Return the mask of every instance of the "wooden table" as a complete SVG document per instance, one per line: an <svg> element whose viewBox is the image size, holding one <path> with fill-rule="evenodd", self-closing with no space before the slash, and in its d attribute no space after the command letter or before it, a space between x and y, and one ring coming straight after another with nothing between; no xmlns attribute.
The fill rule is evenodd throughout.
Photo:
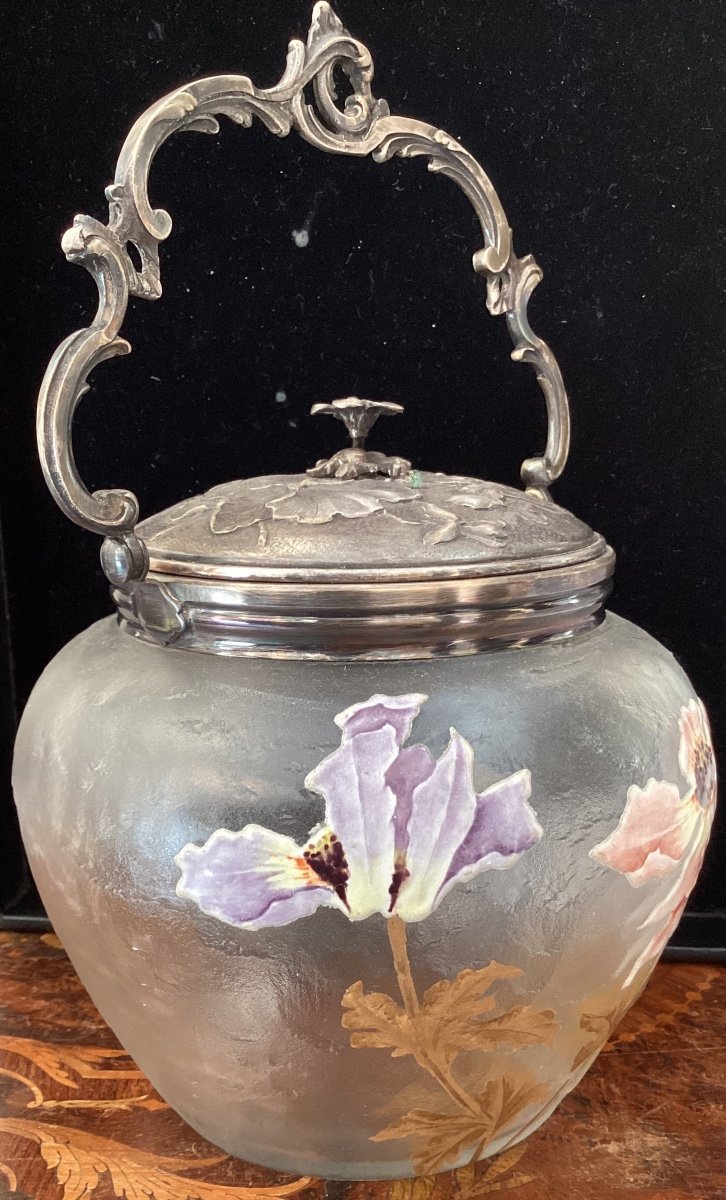
<svg viewBox="0 0 726 1200"><path fill-rule="evenodd" d="M192 1132L156 1094L100 1018L75 975L55 935L0 933L0 1197L24 1200L270 1200L292 1195L307 1200L464 1200L497 1195L526 1200L726 1200L726 968L688 964L661 964L642 999L625 1019L589 1074L538 1132L499 1158L414 1182L344 1184L297 1180L229 1158Z"/></svg>

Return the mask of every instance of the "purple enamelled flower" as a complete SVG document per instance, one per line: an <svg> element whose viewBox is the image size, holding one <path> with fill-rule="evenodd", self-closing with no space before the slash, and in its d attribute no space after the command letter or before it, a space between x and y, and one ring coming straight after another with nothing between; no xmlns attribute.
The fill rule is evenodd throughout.
<svg viewBox="0 0 726 1200"><path fill-rule="evenodd" d="M473 784L473 750L453 728L447 748L436 760L423 745L404 746L426 695L412 694L395 697L376 695L334 717L342 732L341 745L307 776L305 786L325 801L324 821L311 832L305 846L260 825L247 825L239 833L219 828L201 847L188 843L174 859L182 872L176 891L180 897L194 901L204 912L234 926L250 930L283 925L309 915L322 905L339 908L350 920L362 920L377 912L413 923L427 918L454 885L489 869L510 868L543 834L529 801L530 771L521 770L477 794Z"/></svg>

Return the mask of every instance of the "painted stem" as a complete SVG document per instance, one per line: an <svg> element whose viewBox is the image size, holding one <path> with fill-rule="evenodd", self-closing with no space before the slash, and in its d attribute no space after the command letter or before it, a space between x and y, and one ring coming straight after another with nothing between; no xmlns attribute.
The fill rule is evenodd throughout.
<svg viewBox="0 0 726 1200"><path fill-rule="evenodd" d="M406 1012L416 1029L416 1019L420 1014L421 1009L411 971L407 948L407 934L405 922L395 915L387 919L388 934L399 988ZM458 1084L446 1066L438 1061L423 1043L419 1042L416 1053L416 1059L455 1103L468 1114L481 1117L481 1112L477 1104Z"/></svg>
<svg viewBox="0 0 726 1200"><path fill-rule="evenodd" d="M420 1007L411 971L407 948L407 934L405 922L395 915L389 918L387 922L388 934L392 952L399 988L407 1014L413 1018L419 1013Z"/></svg>
<svg viewBox="0 0 726 1200"><path fill-rule="evenodd" d="M468 1160L468 1165L473 1165L480 1161L485 1150L490 1140L490 1131L488 1130L484 1137L479 1140L475 1147L473 1152Z"/></svg>

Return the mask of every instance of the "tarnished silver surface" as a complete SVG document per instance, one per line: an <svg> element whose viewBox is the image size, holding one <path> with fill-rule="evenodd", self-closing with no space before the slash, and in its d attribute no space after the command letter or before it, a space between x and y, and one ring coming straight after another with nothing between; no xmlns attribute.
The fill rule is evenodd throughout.
<svg viewBox="0 0 726 1200"><path fill-rule="evenodd" d="M89 493L78 476L72 452L72 419L92 368L107 359L130 352L129 343L118 336L130 295L154 299L161 294L158 245L172 230L168 212L152 208L147 192L149 168L159 147L173 133L184 130L218 133L217 114L247 126L255 116L278 137L295 130L312 145L333 153L372 157L380 163L394 156L427 156L430 170L452 178L469 198L480 222L484 244L474 255L474 268L487 279L487 307L492 314L505 314L514 344L513 358L532 364L546 401L549 420L545 453L524 462L521 475L528 490L543 498L564 467L569 447L569 411L559 367L549 347L531 331L527 317L527 302L542 273L531 255L520 259L513 254L509 226L493 185L477 161L449 135L423 122L391 115L385 101L372 97L373 66L369 51L346 31L327 3L317 3L306 44L296 38L290 43L285 71L275 87L258 90L246 76L218 76L202 79L175 90L148 109L134 125L121 152L114 182L107 190L110 217L106 224L86 215L77 216L61 242L67 258L84 266L95 278L99 294L98 310L91 326L69 336L54 353L43 382L38 405L38 443L47 484L62 510L75 522L108 538L101 554L105 572L113 584L143 579L149 567L146 546L135 530L140 508L134 494L120 488ZM347 74L353 92L340 108L333 78L336 64ZM135 245L142 264L137 271L128 249ZM311 84L315 104L309 104L304 93Z"/></svg>
<svg viewBox="0 0 726 1200"><path fill-rule="evenodd" d="M388 402L379 402L352 396L335 400L328 404L318 403L312 406L310 415L328 414L340 419L346 426L353 445L333 454L331 458L318 460L315 466L308 469L307 474L317 478L355 479L379 476L398 478L409 474L412 465L409 461L398 456L390 456L366 450L365 445L368 434L380 415L399 415L404 411L401 405Z"/></svg>
<svg viewBox="0 0 726 1200"><path fill-rule="evenodd" d="M155 572L234 580L360 581L459 578L522 573L580 564L604 553L603 538L567 511L514 488L464 477L414 471L401 478L317 479L305 474L261 477L223 484L148 519L138 526Z"/></svg>
<svg viewBox="0 0 726 1200"><path fill-rule="evenodd" d="M490 649L571 637L601 622L615 555L607 548L598 557L578 565L506 576L399 582L377 579L366 583L286 582L239 582L150 573L146 581L113 589L121 621L129 633L147 642L174 648L233 656L338 660L412 659L471 654Z"/></svg>
<svg viewBox="0 0 726 1200"><path fill-rule="evenodd" d="M270 476L226 484L150 518L139 527L151 559L147 579L119 586L113 592L123 626L133 635L156 644L225 655L366 660L464 655L500 646L569 637L600 622L615 557L602 538L569 513L524 492L479 480L414 471L401 478L317 479L308 475Z"/></svg>

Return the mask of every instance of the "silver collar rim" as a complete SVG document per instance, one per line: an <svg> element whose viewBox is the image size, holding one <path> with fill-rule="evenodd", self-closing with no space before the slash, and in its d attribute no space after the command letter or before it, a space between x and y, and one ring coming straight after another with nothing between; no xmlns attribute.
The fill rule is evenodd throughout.
<svg viewBox="0 0 726 1200"><path fill-rule="evenodd" d="M570 638L602 621L616 556L607 545L598 556L577 564L546 570L482 577L370 582L366 584L319 580L274 582L219 580L152 571L144 581L112 589L122 627L135 638L158 646L228 656L343 661L430 658L478 653L494 648Z"/></svg>

